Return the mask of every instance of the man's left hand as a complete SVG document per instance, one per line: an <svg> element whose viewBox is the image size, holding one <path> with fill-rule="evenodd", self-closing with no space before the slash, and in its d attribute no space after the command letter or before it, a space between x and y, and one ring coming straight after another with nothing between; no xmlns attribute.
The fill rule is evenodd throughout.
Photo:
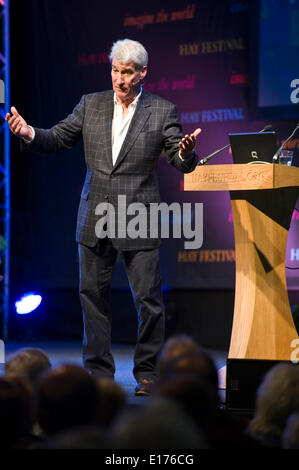
<svg viewBox="0 0 299 470"><path fill-rule="evenodd" d="M194 148L196 143L196 139L199 134L200 134L201 130L200 128L197 128L193 133L189 135L187 134L182 138L178 145L179 145L180 150L179 151L180 156L184 159L188 157Z"/></svg>

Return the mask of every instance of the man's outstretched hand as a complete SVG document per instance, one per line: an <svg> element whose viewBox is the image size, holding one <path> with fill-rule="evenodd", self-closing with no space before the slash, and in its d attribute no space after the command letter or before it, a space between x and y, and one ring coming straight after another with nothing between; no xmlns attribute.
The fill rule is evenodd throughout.
<svg viewBox="0 0 299 470"><path fill-rule="evenodd" d="M195 146L197 136L200 134L201 130L200 128L197 128L193 133L189 135L187 134L182 138L178 145L179 145L180 150L179 152L181 157L184 159L191 153Z"/></svg>
<svg viewBox="0 0 299 470"><path fill-rule="evenodd" d="M26 122L21 115L20 115L15 107L11 107L11 113L7 113L5 120L8 122L11 132L15 135L23 138L26 140L32 140L33 136L32 129L28 126Z"/></svg>

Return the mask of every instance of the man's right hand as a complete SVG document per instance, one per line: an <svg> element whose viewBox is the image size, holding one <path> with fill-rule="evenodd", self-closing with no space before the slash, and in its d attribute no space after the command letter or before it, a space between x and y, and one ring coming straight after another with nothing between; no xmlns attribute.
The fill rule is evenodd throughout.
<svg viewBox="0 0 299 470"><path fill-rule="evenodd" d="M15 135L25 139L26 140L31 141L33 138L33 134L32 129L28 126L26 122L21 115L20 115L15 107L11 107L11 114L7 113L5 120L8 122L11 132Z"/></svg>

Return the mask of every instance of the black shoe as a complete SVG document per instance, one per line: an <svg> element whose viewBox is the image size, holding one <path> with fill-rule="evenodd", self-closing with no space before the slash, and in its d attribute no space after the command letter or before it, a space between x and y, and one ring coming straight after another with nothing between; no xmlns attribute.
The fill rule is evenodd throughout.
<svg viewBox="0 0 299 470"><path fill-rule="evenodd" d="M141 378L138 382L138 383L135 389L135 396L146 396L150 394L155 383L155 380L151 378Z"/></svg>

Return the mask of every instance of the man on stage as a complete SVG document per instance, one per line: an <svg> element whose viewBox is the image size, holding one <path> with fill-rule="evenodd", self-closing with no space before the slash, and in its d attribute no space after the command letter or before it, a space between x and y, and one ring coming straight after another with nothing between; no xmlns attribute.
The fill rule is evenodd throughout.
<svg viewBox="0 0 299 470"><path fill-rule="evenodd" d="M76 239L79 245L80 273L80 297L84 321L83 360L85 368L93 375L113 378L116 369L111 351L110 288L112 272L118 253L124 264L138 313L138 335L134 358L133 374L137 382L135 395L147 395L155 379L155 365L164 340L164 311L159 263L159 238L131 238L127 233L118 235L121 230L107 236L107 226L99 234L96 228L97 221L96 208L100 203L109 203L115 208L116 220L118 211L125 211L129 204L139 202L149 207L150 203L160 202L157 173L157 163L161 150L165 151L169 163L184 173L192 172L197 164L198 159L194 149L199 129L190 135L182 136L180 124L173 104L143 89L142 84L147 72L148 54L139 42L126 39L115 42L110 55L112 68L111 73L113 90L84 95L79 103L68 117L48 130L30 127L13 106L6 117L12 132L21 138L22 148L32 151L52 153L64 148L71 148L83 136L87 171L78 213ZM126 195L126 207L118 207L118 195Z"/></svg>

